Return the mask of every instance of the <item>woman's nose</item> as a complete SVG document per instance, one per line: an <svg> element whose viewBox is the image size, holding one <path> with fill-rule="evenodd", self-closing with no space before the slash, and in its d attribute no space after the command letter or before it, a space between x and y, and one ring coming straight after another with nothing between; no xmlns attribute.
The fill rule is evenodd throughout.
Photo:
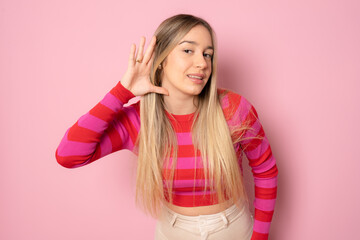
<svg viewBox="0 0 360 240"><path fill-rule="evenodd" d="M208 63L207 62L205 58L202 54L200 56L200 53L197 57L196 55L195 64L197 68L206 68Z"/></svg>

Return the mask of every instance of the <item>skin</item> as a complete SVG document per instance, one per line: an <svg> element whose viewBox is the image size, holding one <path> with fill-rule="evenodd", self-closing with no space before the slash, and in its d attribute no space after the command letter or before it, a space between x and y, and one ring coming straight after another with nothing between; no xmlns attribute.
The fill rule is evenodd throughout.
<svg viewBox="0 0 360 240"><path fill-rule="evenodd" d="M145 37L141 37L139 48L135 55L136 45L132 44L129 57L128 68L121 80L122 85L130 91L136 96L142 96L148 93L153 92L164 94L164 99L167 111L173 114L180 115L192 113L196 111L197 98L207 83L211 74L212 69L211 60L213 53L211 36L208 30L203 25L198 25L193 28L181 39L179 43L169 54L163 62L162 66L163 70L162 75L162 87L158 87L151 84L150 79L150 71L154 55L153 56L156 40L155 35L151 40L144 54ZM211 214L217 213L223 211L232 205L234 201L229 201L209 206L193 207L181 207L165 202L166 206L176 212L184 215L193 216ZM188 74L203 74L203 78L201 82L195 82ZM142 61L136 62L137 59Z"/></svg>
<svg viewBox="0 0 360 240"><path fill-rule="evenodd" d="M211 56L213 55L211 35L204 26L198 25L192 29L182 38L180 42L169 54L162 64L162 87L158 87L151 84L150 79L150 70L153 60L153 53L156 41L155 35L152 39L144 55L143 53L145 42L145 37L141 37L139 48L135 55L136 47L134 43L131 47L128 68L121 81L122 85L129 90L136 96L142 96L150 92L154 92L165 95L164 99L167 111L174 114L189 114L196 110L197 97L205 86L211 74ZM204 75L202 83L196 83L187 76L189 74L200 74ZM137 59L142 59L141 63L135 61Z"/></svg>
<svg viewBox="0 0 360 240"><path fill-rule="evenodd" d="M165 105L168 111L174 114L186 114L194 112L197 108L194 104L197 100L197 95L199 95L207 83L212 71L212 64L213 46L210 33L204 26L199 25L194 27L181 39L179 43L169 54L163 62L162 82L162 86L168 90L170 94L169 96L164 96ZM189 74L203 74L204 76L200 83L193 80Z"/></svg>

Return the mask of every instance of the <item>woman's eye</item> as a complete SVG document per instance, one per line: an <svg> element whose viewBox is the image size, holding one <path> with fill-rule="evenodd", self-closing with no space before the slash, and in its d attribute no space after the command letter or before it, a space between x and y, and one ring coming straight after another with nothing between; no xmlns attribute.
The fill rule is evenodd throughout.
<svg viewBox="0 0 360 240"><path fill-rule="evenodd" d="M212 54L209 54L205 53L204 56L208 58L212 58Z"/></svg>
<svg viewBox="0 0 360 240"><path fill-rule="evenodd" d="M184 52L187 53L191 52L191 50L187 49L185 49Z"/></svg>

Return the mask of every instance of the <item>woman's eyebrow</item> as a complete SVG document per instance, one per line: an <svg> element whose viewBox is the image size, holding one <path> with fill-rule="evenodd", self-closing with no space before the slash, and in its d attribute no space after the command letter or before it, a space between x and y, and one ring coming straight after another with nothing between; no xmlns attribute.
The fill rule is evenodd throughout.
<svg viewBox="0 0 360 240"><path fill-rule="evenodd" d="M200 45L197 43L198 42L185 40L181 42L180 41L179 45L183 43L188 43L196 45ZM213 46L209 46L205 49L210 49L214 50Z"/></svg>

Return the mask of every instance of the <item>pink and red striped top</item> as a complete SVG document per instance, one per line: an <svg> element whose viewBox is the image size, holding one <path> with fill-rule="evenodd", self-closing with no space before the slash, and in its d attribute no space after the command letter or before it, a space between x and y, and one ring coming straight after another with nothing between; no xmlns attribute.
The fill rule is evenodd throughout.
<svg viewBox="0 0 360 240"><path fill-rule="evenodd" d="M134 151L134 147L140 127L139 102L125 107L129 100L135 96L119 83L94 107L87 113L79 118L77 122L67 130L58 147L55 154L58 163L67 168L73 168L85 165L113 152L123 149ZM245 140L234 146L239 158L240 169L242 170L241 161L242 154L246 155L253 172L255 187L255 199L254 204L255 212L252 239L260 240L267 239L275 205L277 189L277 180L278 170L269 144L254 108L244 97L228 90L218 89L218 93L222 93L221 103L225 117L229 127L240 124L246 121L251 123L253 130L245 132L245 137L261 136L261 139ZM178 145L178 156L173 185L173 204L187 207L212 205L217 203L216 194L207 190L204 196L204 178L202 160L198 150L196 160L191 135L191 129L194 113L185 115L174 115L166 112L172 124L177 135ZM164 165L163 173L166 177L170 167Z"/></svg>

